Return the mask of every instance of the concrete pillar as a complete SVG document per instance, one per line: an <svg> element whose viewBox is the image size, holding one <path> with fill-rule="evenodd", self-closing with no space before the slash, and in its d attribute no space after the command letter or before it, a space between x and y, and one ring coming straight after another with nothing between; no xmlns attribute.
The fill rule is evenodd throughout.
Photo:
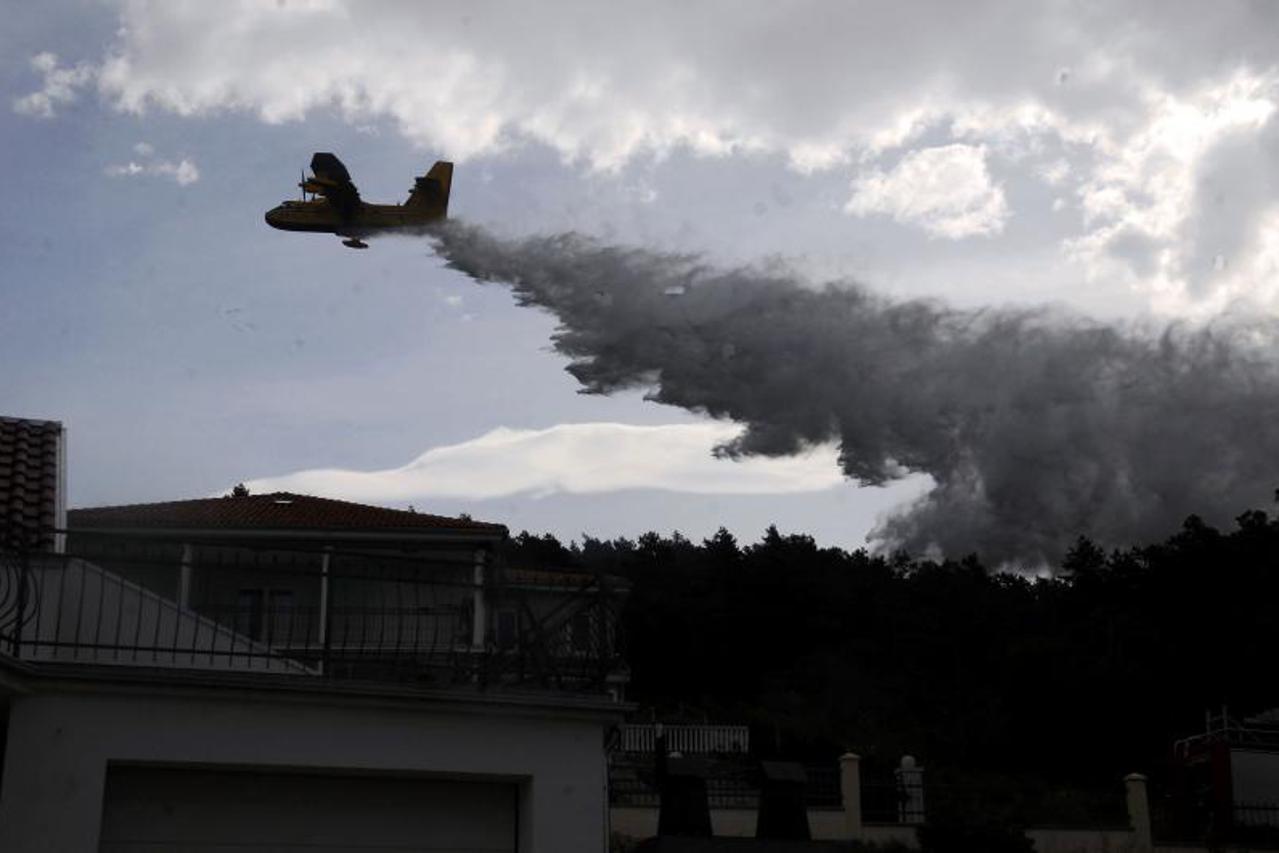
<svg viewBox="0 0 1279 853"><path fill-rule="evenodd" d="M182 547L178 589L178 601L179 607L186 610L191 608L191 590L194 558L192 545L185 543Z"/></svg>
<svg viewBox="0 0 1279 853"><path fill-rule="evenodd" d="M332 552L332 546L326 546L321 558L317 637L319 645L326 650L324 657L320 664L320 670L323 671L328 656L327 651L329 647L329 587L330 581L329 577Z"/></svg>
<svg viewBox="0 0 1279 853"><path fill-rule="evenodd" d="M1151 853L1153 848L1151 818L1147 788L1147 777L1138 773L1131 773L1124 778L1126 793L1126 802L1129 819L1134 835L1133 853Z"/></svg>
<svg viewBox="0 0 1279 853"><path fill-rule="evenodd" d="M913 756L904 755L901 760L899 768L895 772L895 777L898 796L898 821L902 824L922 824L926 818L923 780L924 768L918 766Z"/></svg>
<svg viewBox="0 0 1279 853"><path fill-rule="evenodd" d="M66 429L60 425L58 432L57 445L57 483L55 497L55 527L58 531L54 537L54 551L58 554L65 554L66 504L67 487L66 466L67 446Z"/></svg>
<svg viewBox="0 0 1279 853"><path fill-rule="evenodd" d="M486 648L486 623L487 619L486 606L485 571L485 552L481 549L475 551L473 573L473 619L472 648L478 651Z"/></svg>
<svg viewBox="0 0 1279 853"><path fill-rule="evenodd" d="M863 836L860 771L860 756L853 753L846 753L840 756L840 785L845 823L845 834L848 839L860 840Z"/></svg>

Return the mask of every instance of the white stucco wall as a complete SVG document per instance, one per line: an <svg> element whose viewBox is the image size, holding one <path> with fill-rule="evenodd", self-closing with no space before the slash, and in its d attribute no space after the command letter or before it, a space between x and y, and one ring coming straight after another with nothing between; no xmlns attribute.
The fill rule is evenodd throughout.
<svg viewBox="0 0 1279 853"><path fill-rule="evenodd" d="M614 721L606 710L540 708L494 702L446 703L415 698L291 693L226 687L166 689L153 684L113 685L69 683L16 698L12 702L0 808L0 838L9 853L51 850L90 853L97 850L107 762L127 762L426 774L430 776L511 781L520 785L520 853L604 850L606 813L603 729Z"/></svg>
<svg viewBox="0 0 1279 853"><path fill-rule="evenodd" d="M1032 828L1026 833L1035 843L1036 853L1140 853L1131 830L1107 829ZM613 806L612 811L612 833L636 841L656 835L659 809L655 806ZM758 813L754 809L710 809L713 833L717 836L754 837ZM841 809L809 807L808 814L811 835L814 840L841 840L849 838ZM867 824L861 828L860 840L876 844L901 844L913 850L919 847L915 825ZM1186 848L1185 853L1203 853L1201 848Z"/></svg>
<svg viewBox="0 0 1279 853"><path fill-rule="evenodd" d="M657 806L632 806L614 805L611 810L611 830L613 834L637 841L656 835L659 810ZM755 808L712 808L709 812L714 836L737 837L755 837L758 818ZM849 838L844 812L840 808L808 807L808 819L811 836L814 840L844 840ZM883 840L901 840L909 846L914 846L914 827L884 827ZM873 832L875 828L871 827L866 831Z"/></svg>
<svg viewBox="0 0 1279 853"><path fill-rule="evenodd" d="M1279 803L1279 753L1263 752L1238 749L1232 749L1230 753L1230 763L1233 798L1235 803L1264 804Z"/></svg>
<svg viewBox="0 0 1279 853"><path fill-rule="evenodd" d="M1036 853L1142 853L1136 836L1131 830L1113 829L1032 828L1026 831L1027 836L1034 842Z"/></svg>

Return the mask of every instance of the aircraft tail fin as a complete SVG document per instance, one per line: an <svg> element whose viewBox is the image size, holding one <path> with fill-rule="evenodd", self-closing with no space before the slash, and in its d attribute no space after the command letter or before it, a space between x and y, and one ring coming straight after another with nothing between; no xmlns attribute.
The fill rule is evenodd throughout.
<svg viewBox="0 0 1279 853"><path fill-rule="evenodd" d="M446 161L437 161L425 176L418 177L405 205L406 207L417 209L444 217L447 213L453 169L453 163Z"/></svg>

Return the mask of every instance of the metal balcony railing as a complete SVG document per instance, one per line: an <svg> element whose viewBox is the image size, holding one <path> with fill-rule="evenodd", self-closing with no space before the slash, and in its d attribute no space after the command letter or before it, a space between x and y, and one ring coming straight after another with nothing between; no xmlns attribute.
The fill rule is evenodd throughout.
<svg viewBox="0 0 1279 853"><path fill-rule="evenodd" d="M651 753L655 750L659 730L665 739L666 749L690 755L749 753L749 727L742 725L666 725L650 723L646 724L626 724L621 727L621 749L626 752Z"/></svg>
<svg viewBox="0 0 1279 853"><path fill-rule="evenodd" d="M1174 742L1174 754L1179 761L1186 761L1204 754L1215 743L1223 743L1232 747L1271 752L1279 751L1279 724L1270 720L1258 721L1246 720L1240 721L1230 716L1224 708L1220 714L1207 713L1204 732Z"/></svg>
<svg viewBox="0 0 1279 853"><path fill-rule="evenodd" d="M70 664L265 673L309 678L389 680L427 685L515 686L599 692L614 685L622 665L617 650L618 593L603 576L559 572L559 585L522 583L497 560L477 564L472 554L458 557L251 546L72 534L67 554L0 551L0 652L37 665Z"/></svg>

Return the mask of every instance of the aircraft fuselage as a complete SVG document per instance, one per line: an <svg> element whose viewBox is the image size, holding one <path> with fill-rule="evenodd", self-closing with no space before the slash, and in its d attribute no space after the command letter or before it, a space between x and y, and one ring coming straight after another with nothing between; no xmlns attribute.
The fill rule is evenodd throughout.
<svg viewBox="0 0 1279 853"><path fill-rule="evenodd" d="M450 161L436 161L427 174L417 178L406 202L399 204L372 204L362 201L348 171L337 156L329 152L317 152L312 158L311 167L314 174L298 183L304 198L284 202L265 213L265 222L275 228L288 231L331 233L347 238L342 243L351 248L367 248L361 237L384 232L418 230L447 217L453 167ZM311 200L306 198L307 193L313 193Z"/></svg>
<svg viewBox="0 0 1279 853"><path fill-rule="evenodd" d="M272 227L288 231L331 233L347 237L360 237L382 232L419 229L445 218L444 212L414 210L407 206L362 203L346 216L324 198L311 201L286 201L265 213L265 221Z"/></svg>

